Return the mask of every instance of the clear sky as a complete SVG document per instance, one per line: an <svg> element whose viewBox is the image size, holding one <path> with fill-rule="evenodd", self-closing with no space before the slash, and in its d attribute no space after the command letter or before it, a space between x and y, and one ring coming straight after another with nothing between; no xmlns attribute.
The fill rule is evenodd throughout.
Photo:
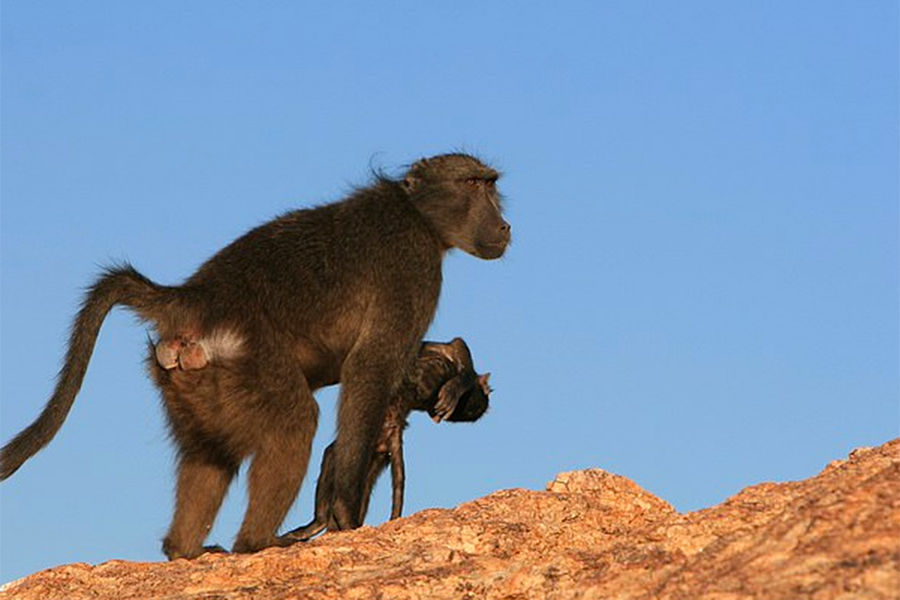
<svg viewBox="0 0 900 600"><path fill-rule="evenodd" d="M855 447L879 444L898 434L898 9L894 1L848 2L333 2L36 2L5 0L2 4L2 334L0 338L0 431L4 442L36 417L50 393L81 291L105 263L126 259L159 283L177 283L233 237L287 209L338 199L379 165L394 173L420 156L458 149L475 152L499 166L515 241L503 261L487 262L456 252L445 263L445 285L430 339L466 338L480 370L492 372L492 407L481 423L438 426L415 415L406 436L407 514L428 507L450 507L506 487L541 489L558 472L595 466L627 476L683 511L714 505L751 483L807 478ZM160 404L142 366L146 330L119 308L105 322L81 393L64 427L51 445L0 486L0 581L74 561L161 560L160 545L172 508L173 462ZM322 413L309 476L285 526L307 522L321 451L334 435L334 389L318 394ZM230 545L246 503L243 472L230 494L209 541ZM376 490L368 523L382 522L390 511L385 480Z"/></svg>

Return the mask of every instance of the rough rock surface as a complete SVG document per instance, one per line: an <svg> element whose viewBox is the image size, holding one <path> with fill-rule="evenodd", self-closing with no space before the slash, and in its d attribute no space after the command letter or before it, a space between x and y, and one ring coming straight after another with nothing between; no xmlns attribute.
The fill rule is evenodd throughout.
<svg viewBox="0 0 900 600"><path fill-rule="evenodd" d="M503 490L451 510L428 510L378 527L327 535L310 543L248 555L207 555L193 561L180 560L169 563L136 563L113 561L96 566L74 564L50 569L5 585L0 598L34 599L265 598L536 598L703 599L762 598L863 599L900 598L900 439L879 447L853 451L847 460L832 462L820 475L804 481L754 485L714 508L683 514L625 478L595 469L560 474L544 491Z"/></svg>

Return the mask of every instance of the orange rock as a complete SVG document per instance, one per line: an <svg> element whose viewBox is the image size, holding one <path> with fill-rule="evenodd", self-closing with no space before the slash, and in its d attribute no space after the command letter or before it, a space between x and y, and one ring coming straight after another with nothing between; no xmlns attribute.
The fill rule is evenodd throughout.
<svg viewBox="0 0 900 600"><path fill-rule="evenodd" d="M3 586L0 598L32 599L271 598L500 598L741 599L900 599L900 439L879 447L855 450L846 460L831 462L820 475L804 481L752 486L714 508L682 514L629 480L598 469L562 473L542 491L504 490L451 510L431 509L377 527L326 535L312 542L250 555L206 555L193 561L180 560L169 563L108 562L94 567L80 563L47 570Z"/></svg>

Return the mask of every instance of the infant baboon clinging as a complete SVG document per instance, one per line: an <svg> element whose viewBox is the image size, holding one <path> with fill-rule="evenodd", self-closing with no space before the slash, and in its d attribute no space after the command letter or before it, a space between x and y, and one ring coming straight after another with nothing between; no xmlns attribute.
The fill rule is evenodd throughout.
<svg viewBox="0 0 900 600"><path fill-rule="evenodd" d="M476 374L470 350L464 340L458 337L447 343L423 342L416 360L387 407L384 423L368 468L363 492L360 523L364 521L374 483L386 467L390 464L392 473L392 506L391 519L398 518L402 512L405 477L402 434L407 425L408 414L414 410L427 411L437 423L443 420L454 422L472 422L480 418L487 409L490 391L488 374ZM155 344L156 362L164 369L198 370L205 367L215 352L219 351L214 340L182 338L164 339ZM330 518L333 486L333 443L324 451L316 492L315 516L312 522L285 534L288 539L306 540L325 529Z"/></svg>
<svg viewBox="0 0 900 600"><path fill-rule="evenodd" d="M311 392L326 385L341 382L337 436L333 450L334 478L329 529L359 527L365 479L389 402L417 351L435 310L441 284L441 262L447 250L456 247L482 259L499 259L510 241L510 225L502 218L496 171L468 154L447 154L417 161L400 181L383 176L339 202L285 214L246 233L213 256L180 286L159 286L128 265L108 269L90 289L72 327L67 353L55 390L38 418L0 450L0 479L6 479L52 439L64 422L83 380L101 324L112 307L123 304L153 326L160 339L213 340L209 347L217 349L200 369L166 369L159 365L151 343L148 367L162 394L179 461L174 517L162 547L169 558L198 556L228 487L243 459L253 456L248 476L249 505L232 549L241 553L290 542L275 535L305 476L319 409Z"/></svg>
<svg viewBox="0 0 900 600"><path fill-rule="evenodd" d="M371 457L364 486L359 521L364 521L373 487L377 479L387 466L391 465L392 491L392 504L391 519L398 518L402 513L405 478L405 468L403 458L403 431L406 427L408 414L414 410L427 411L435 421L473 422L481 417L487 409L490 390L488 383L489 374L480 375L475 372L469 348L461 338L455 338L449 343L424 342L413 366L404 378L398 393L390 400L375 451ZM330 519L334 476L333 442L324 452L315 494L315 515L313 521L284 535L290 539L306 540L325 529Z"/></svg>

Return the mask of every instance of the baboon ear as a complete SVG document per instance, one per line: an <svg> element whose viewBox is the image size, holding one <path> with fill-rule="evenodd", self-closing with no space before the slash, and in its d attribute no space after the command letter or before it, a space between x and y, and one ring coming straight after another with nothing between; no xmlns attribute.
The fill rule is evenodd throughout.
<svg viewBox="0 0 900 600"><path fill-rule="evenodd" d="M449 344L453 350L454 356L453 358L455 363L462 367L472 367L473 361L469 348L463 339L459 337L455 337Z"/></svg>
<svg viewBox="0 0 900 600"><path fill-rule="evenodd" d="M415 190L418 186L420 180L412 172L408 172L404 179L402 183L403 187L407 192L411 192Z"/></svg>
<svg viewBox="0 0 900 600"><path fill-rule="evenodd" d="M478 382L483 391L484 391L485 395L489 395L493 390L489 384L489 379L491 374L489 372L478 376Z"/></svg>
<svg viewBox="0 0 900 600"><path fill-rule="evenodd" d="M418 187L422 179L422 173L428 166L428 159L423 158L413 164L409 169L404 179L403 184L404 187L408 192L413 191Z"/></svg>
<svg viewBox="0 0 900 600"><path fill-rule="evenodd" d="M455 363L455 353L451 351L453 347L449 344L441 343L435 343L430 347L441 356L452 363Z"/></svg>

